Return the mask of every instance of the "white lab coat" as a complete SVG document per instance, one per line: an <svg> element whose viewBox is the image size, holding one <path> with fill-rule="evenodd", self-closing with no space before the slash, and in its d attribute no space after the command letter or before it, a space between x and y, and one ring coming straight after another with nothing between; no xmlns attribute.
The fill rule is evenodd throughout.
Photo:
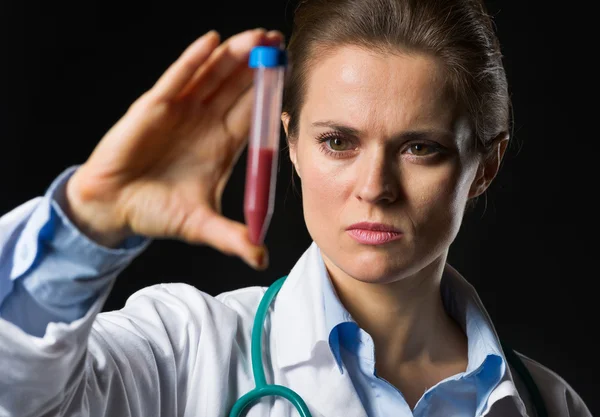
<svg viewBox="0 0 600 417"><path fill-rule="evenodd" d="M254 387L250 357L251 331L255 312L266 288L248 287L213 297L190 285L172 283L152 286L132 294L122 310L99 314L106 297L98 300L84 317L70 324L50 323L43 338L30 336L0 317L0 417L80 416L141 417L163 416L212 417L227 416L234 401ZM318 247L314 243L297 262L274 302L265 326L263 358L268 382L287 386L302 396L314 417L367 417L347 372L341 373L329 349L323 315L318 313L322 290L320 274L325 273ZM582 417L591 415L579 397L566 382L554 373L528 358L524 358L543 395L551 417ZM527 394L508 371L506 377L493 392L483 415L490 417L526 416L530 407ZM296 412L287 401L270 397L262 400L251 408L246 416L297 416ZM7 236L36 205L31 203L0 219L0 251ZM457 290L471 293L483 309L474 289L452 269L447 267ZM199 277L200 287L202 280L214 277Z"/></svg>

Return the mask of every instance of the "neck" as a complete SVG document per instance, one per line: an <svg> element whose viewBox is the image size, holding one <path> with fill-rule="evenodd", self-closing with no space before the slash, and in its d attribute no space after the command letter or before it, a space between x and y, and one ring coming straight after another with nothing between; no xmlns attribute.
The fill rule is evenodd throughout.
<svg viewBox="0 0 600 417"><path fill-rule="evenodd" d="M364 282L349 276L329 262L325 262L333 284L342 303L361 328L373 338L378 366L397 369L402 366L413 365L433 366L459 362L465 365L467 352L466 337L453 319L445 312L440 293L440 284L446 259L445 253L423 269L409 276L397 277L384 283L374 283Z"/></svg>

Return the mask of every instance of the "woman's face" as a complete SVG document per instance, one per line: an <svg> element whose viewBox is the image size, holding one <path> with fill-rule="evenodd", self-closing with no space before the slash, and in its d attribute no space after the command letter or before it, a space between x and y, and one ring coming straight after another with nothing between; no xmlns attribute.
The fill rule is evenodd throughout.
<svg viewBox="0 0 600 417"><path fill-rule="evenodd" d="M328 268L335 268L363 282L390 282L415 273L437 259L442 259L458 231L468 198L474 195L480 157L473 151L472 132L466 120L458 111L445 86L443 67L436 59L424 54L382 54L353 46L338 48L311 67L305 100L300 116L297 146L290 146L290 156L301 179L304 216L310 235L320 248ZM391 225L402 231L402 238L382 245L367 245L356 241L346 229L357 222L377 222ZM283 122L287 132L287 121L284 113Z"/></svg>

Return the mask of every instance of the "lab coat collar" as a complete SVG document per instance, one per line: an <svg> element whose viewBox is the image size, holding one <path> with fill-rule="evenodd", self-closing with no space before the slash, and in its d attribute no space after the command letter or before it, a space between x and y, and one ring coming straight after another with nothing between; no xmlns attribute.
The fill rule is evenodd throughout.
<svg viewBox="0 0 600 417"><path fill-rule="evenodd" d="M341 373L329 346L323 304L322 274L327 273L318 248L314 242L306 251L290 272L273 303L272 324L271 336L274 340L274 349L270 353L275 366L285 374L285 385L302 397L313 411L313 417L332 416L357 417L368 417L359 397L347 372Z"/></svg>
<svg viewBox="0 0 600 417"><path fill-rule="evenodd" d="M311 359L315 350L324 343L328 348L328 337L323 306L323 274L327 274L319 249L313 242L292 269L274 301L273 330L278 346L276 354L278 366L282 368L293 366ZM335 360L333 356L330 351L331 359Z"/></svg>
<svg viewBox="0 0 600 417"><path fill-rule="evenodd" d="M340 373L336 360L329 347L327 327L323 310L323 285L327 272L318 246L313 242L292 269L274 302L272 319L273 335L276 347L274 356L277 366L282 369L299 366L305 362L317 360L320 368L328 368L327 379L332 383L328 386L336 389L327 389L321 385L321 389L326 389L327 393L321 392L321 407L340 415L340 407L347 410L346 417L367 416L357 396L340 396L345 384L351 391L353 387L347 372ZM527 416L524 405L517 392L509 366L503 377L488 399L488 403L483 415L487 414L495 403L501 400L503 413L510 409L511 413L506 415L516 415ZM443 287L457 292L457 299L471 298L473 302L480 310L496 341L499 339L490 318L473 286L452 267L447 264L444 272L447 285ZM500 352L505 361L504 353Z"/></svg>

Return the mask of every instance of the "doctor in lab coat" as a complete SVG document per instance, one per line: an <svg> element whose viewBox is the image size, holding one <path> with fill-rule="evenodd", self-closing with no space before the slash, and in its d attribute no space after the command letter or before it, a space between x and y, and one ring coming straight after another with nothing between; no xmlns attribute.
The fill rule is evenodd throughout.
<svg viewBox="0 0 600 417"><path fill-rule="evenodd" d="M135 293L122 310L98 314L107 295L97 300L84 317L69 324L50 323L43 338L27 335L0 318L0 362L4 371L1 378L0 409L1 416L184 416L227 416L235 400L254 388L250 358L250 336L255 313L265 288L248 287L213 297L187 284L170 283L152 286ZM347 372L341 372L329 349L319 301L326 273L319 248L313 243L293 268L275 301L265 327L263 361L268 382L287 386L302 396L314 417L329 416L367 417ZM566 382L554 373L533 360L523 357L543 396L550 416L592 416L579 397ZM490 396L482 416L495 417L535 416L528 393L521 380L509 369ZM248 412L247 416L297 416L296 412L287 400L268 398L259 402ZM448 265L443 279L463 298L471 297L489 323L489 319L474 289ZM3 237L44 202L37 199L26 204L0 220L0 231ZM441 408L436 415L454 415Z"/></svg>
<svg viewBox="0 0 600 417"><path fill-rule="evenodd" d="M314 241L291 270L265 321L263 358L268 382L283 385L299 393L315 417L388 415L513 417L535 415L527 389L507 363L491 322L474 289L445 260L468 200L482 194L495 176L509 138L501 128L487 144L491 151L486 159L472 150L473 127L444 92L447 85L443 65L427 53L393 54L341 44L332 48L323 60L313 64L300 121L292 106L284 105L283 123L288 136L301 139L290 143L290 156L302 181L305 218ZM266 266L266 248L251 245L245 227L220 216L220 196L247 136L251 107L251 71L246 68L249 50L259 44L280 44L280 33L253 29L221 42L214 31L206 34L189 47L152 88L130 107L126 115L109 131L86 162L61 174L43 197L31 200L0 219L0 417L66 416L226 416L236 400L254 387L250 357L250 336L256 310L265 289L251 286L213 297L187 284L168 283L148 287L132 295L122 310L99 313L120 271L149 244L148 238L175 237L239 256L258 269ZM540 390L551 417L591 416L578 395L562 378L533 360L522 357ZM265 398L248 411L247 416L293 416L297 413L285 399ZM382 235L345 227L358 221L385 222L398 228L393 243L367 241ZM471 14L457 6L458 17L447 13L439 22L447 23ZM399 133L398 157L388 158L395 145L392 133ZM334 314L344 317L331 327Z"/></svg>

